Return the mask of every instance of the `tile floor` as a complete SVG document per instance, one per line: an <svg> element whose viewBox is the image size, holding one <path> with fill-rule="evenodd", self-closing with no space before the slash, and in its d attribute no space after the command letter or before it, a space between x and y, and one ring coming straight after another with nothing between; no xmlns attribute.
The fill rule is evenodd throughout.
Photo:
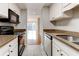
<svg viewBox="0 0 79 59"><path fill-rule="evenodd" d="M44 51L41 47L40 45L27 45L27 46L24 51L22 56L46 56L45 52Z"/></svg>

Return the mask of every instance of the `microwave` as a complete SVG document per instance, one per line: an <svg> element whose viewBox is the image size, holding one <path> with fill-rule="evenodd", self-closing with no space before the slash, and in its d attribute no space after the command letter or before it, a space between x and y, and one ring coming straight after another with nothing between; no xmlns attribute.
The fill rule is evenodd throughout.
<svg viewBox="0 0 79 59"><path fill-rule="evenodd" d="M8 15L10 24L11 23L17 23L15 24L19 23L19 15L15 13L15 12L10 9L8 9Z"/></svg>

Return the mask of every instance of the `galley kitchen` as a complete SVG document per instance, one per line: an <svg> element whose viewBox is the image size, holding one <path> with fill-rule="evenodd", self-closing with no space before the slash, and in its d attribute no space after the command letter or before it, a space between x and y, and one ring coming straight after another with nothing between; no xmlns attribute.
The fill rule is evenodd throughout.
<svg viewBox="0 0 79 59"><path fill-rule="evenodd" d="M67 3L0 3L0 56L79 56L79 4Z"/></svg>

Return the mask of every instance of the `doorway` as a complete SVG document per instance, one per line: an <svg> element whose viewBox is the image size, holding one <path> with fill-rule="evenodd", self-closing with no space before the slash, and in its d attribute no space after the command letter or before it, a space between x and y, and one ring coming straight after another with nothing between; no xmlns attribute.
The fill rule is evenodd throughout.
<svg viewBox="0 0 79 59"><path fill-rule="evenodd" d="M39 19L35 21L28 21L27 24L27 44L30 45L39 45L41 43L41 39L39 37L39 28L40 22L39 24Z"/></svg>
<svg viewBox="0 0 79 59"><path fill-rule="evenodd" d="M27 44L33 44L31 45L35 44L36 36L36 23L34 22L27 22Z"/></svg>

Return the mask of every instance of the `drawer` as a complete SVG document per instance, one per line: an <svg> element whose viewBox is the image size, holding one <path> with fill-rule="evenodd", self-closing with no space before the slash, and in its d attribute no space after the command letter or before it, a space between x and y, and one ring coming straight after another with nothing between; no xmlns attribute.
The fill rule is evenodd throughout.
<svg viewBox="0 0 79 59"><path fill-rule="evenodd" d="M16 37L15 39L10 42L9 44L9 48L10 50L14 48L16 46L18 46L18 42Z"/></svg>
<svg viewBox="0 0 79 59"><path fill-rule="evenodd" d="M9 44L8 44L4 45L4 46L0 48L0 56L4 54L5 52L9 50Z"/></svg>
<svg viewBox="0 0 79 59"><path fill-rule="evenodd" d="M15 50L16 50L17 53L18 49L18 40L17 42L18 38L15 38L15 39L11 41L2 47L0 49L0 56L9 56L10 52L10 51Z"/></svg>
<svg viewBox="0 0 79 59"><path fill-rule="evenodd" d="M10 56L10 54L8 50L7 52L6 52L1 56Z"/></svg>
<svg viewBox="0 0 79 59"><path fill-rule="evenodd" d="M62 42L57 39L54 40L55 45L57 45L60 49L66 53L66 55L71 56L79 56L79 52L74 49L68 45ZM63 52L62 53L65 55ZM73 52L72 53L72 51L73 51Z"/></svg>
<svg viewBox="0 0 79 59"><path fill-rule="evenodd" d="M11 50L10 51L10 56L18 56L18 47L16 46Z"/></svg>

